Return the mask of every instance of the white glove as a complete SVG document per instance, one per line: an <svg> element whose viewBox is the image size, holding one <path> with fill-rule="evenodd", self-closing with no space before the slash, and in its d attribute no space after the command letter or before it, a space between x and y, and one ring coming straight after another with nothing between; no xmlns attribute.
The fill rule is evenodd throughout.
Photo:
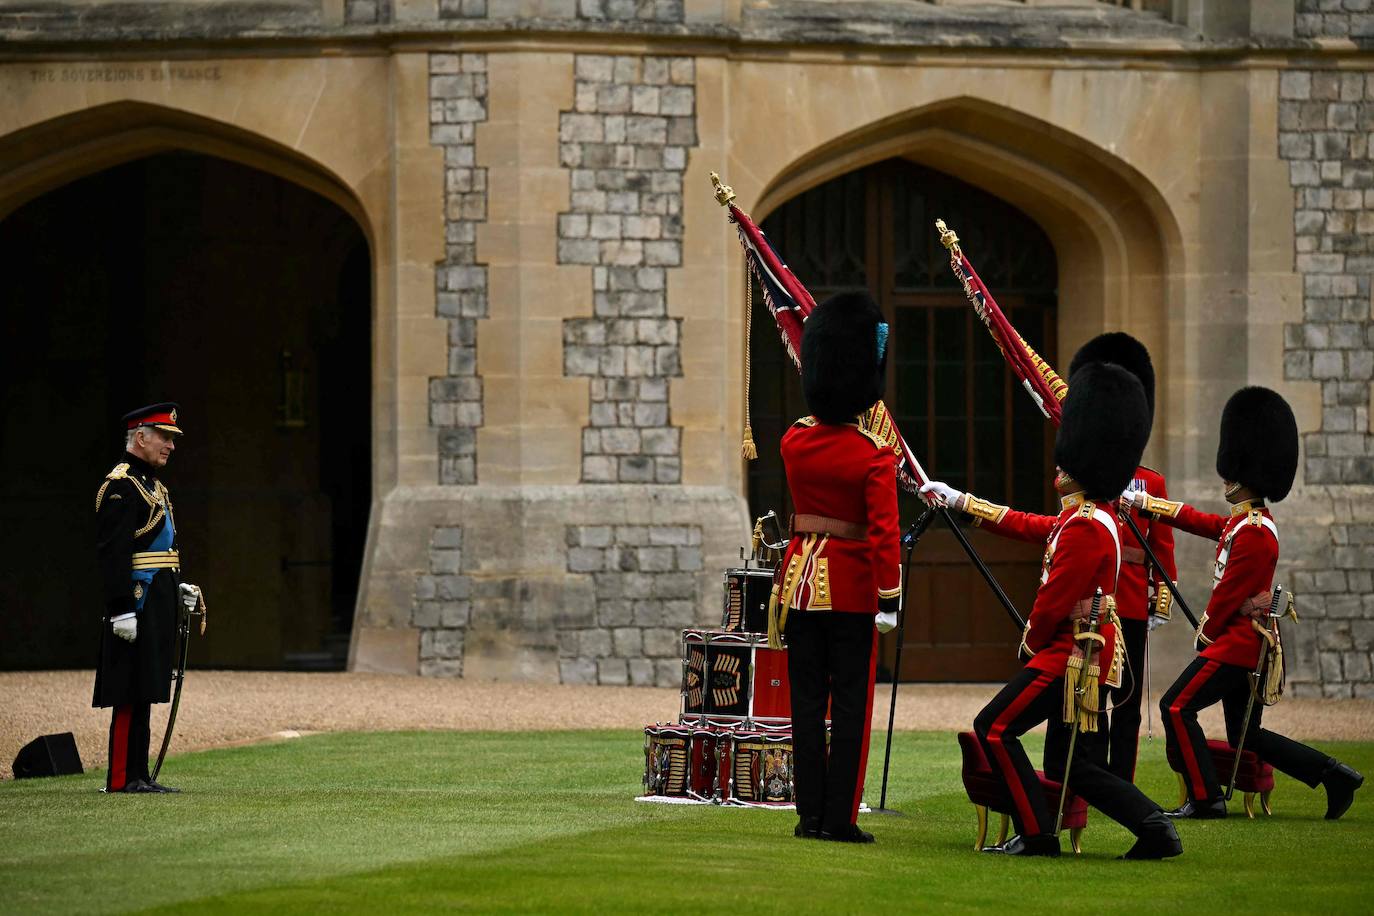
<svg viewBox="0 0 1374 916"><path fill-rule="evenodd" d="M963 495L961 491L956 490L940 481L931 480L919 488L919 495L931 506L954 506L959 497Z"/></svg>
<svg viewBox="0 0 1374 916"><path fill-rule="evenodd" d="M1148 495L1145 491L1130 489L1126 489L1122 494L1120 498L1120 502L1123 507L1127 509L1134 509L1138 511L1143 511L1147 503Z"/></svg>
<svg viewBox="0 0 1374 916"><path fill-rule="evenodd" d="M131 643L135 642L137 638L137 618L135 613L129 613L110 619L114 635Z"/></svg>
<svg viewBox="0 0 1374 916"><path fill-rule="evenodd" d="M889 612L880 612L876 615L875 622L878 633L885 634L895 629L897 622L897 612L887 611Z"/></svg>
<svg viewBox="0 0 1374 916"><path fill-rule="evenodd" d="M199 604L201 595L201 591L198 586L187 583L182 583L179 587L180 596L183 604L188 610L194 610Z"/></svg>
<svg viewBox="0 0 1374 916"><path fill-rule="evenodd" d="M1162 626L1169 622L1169 618L1165 618L1154 614L1150 614L1147 619L1148 632L1152 632Z"/></svg>

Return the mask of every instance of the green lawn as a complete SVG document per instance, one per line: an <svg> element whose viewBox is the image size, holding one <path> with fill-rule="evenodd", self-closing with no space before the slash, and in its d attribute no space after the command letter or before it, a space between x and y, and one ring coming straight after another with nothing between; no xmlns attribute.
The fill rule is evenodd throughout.
<svg viewBox="0 0 1374 916"><path fill-rule="evenodd" d="M163 776L185 790L181 796L105 797L97 793L104 774L0 784L0 911L104 912L151 908L233 911L401 910L644 911L650 909L768 912L830 912L999 909L1062 913L1227 910L1233 912L1368 912L1374 904L1374 789L1366 789L1342 822L1324 822L1324 795L1280 776L1273 818L1183 824L1184 857L1159 864L1113 861L1131 842L1124 830L1094 812L1081 859L1007 861L972 853L973 815L961 789L953 734L898 733L888 803L906 816L862 815L879 842L867 848L792 839L792 813L634 803L642 769L641 736L632 732L338 734L173 757ZM1142 785L1156 799L1172 803L1176 786L1158 739L1143 746ZM1366 773L1374 773L1374 743L1325 745ZM866 798L876 806L882 747L876 737Z"/></svg>

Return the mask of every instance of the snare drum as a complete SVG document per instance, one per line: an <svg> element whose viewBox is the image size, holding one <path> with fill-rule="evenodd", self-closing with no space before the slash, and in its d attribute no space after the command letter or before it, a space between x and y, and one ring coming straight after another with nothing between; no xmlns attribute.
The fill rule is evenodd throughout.
<svg viewBox="0 0 1374 916"><path fill-rule="evenodd" d="M768 628L768 607L774 575L773 570L760 568L735 568L726 570L724 582L724 604L722 626L724 630L734 632L766 633Z"/></svg>
<svg viewBox="0 0 1374 916"><path fill-rule="evenodd" d="M790 721L790 684L788 679L786 650L769 649L765 635L714 630L687 629L682 632L683 679L682 683L681 722L701 725L708 721L739 723L769 722L786 723Z"/></svg>
<svg viewBox="0 0 1374 916"><path fill-rule="evenodd" d="M709 727L692 728L689 753L688 788L694 796L702 799L721 798L728 783L730 767L730 753L729 730Z"/></svg>
<svg viewBox="0 0 1374 916"><path fill-rule="evenodd" d="M683 727L670 725L651 725L645 727L645 772L643 780L646 796L688 797L688 777L691 730Z"/></svg>
<svg viewBox="0 0 1374 916"><path fill-rule="evenodd" d="M727 803L758 805L790 805L795 803L792 737L790 732L780 733L746 732L740 731L730 736L730 782L725 799Z"/></svg>

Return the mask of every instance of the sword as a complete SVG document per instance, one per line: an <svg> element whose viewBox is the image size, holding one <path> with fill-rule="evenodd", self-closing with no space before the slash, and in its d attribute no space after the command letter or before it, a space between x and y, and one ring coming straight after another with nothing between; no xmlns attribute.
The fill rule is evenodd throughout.
<svg viewBox="0 0 1374 916"><path fill-rule="evenodd" d="M197 608L190 607L178 597L178 603L180 610L177 634L179 645L176 670L173 674L174 690L167 724L161 746L151 773L151 781L155 783L171 742L182 691L188 655L192 616L200 617L200 634L204 635L208 618L208 612L202 595L197 588Z"/></svg>
<svg viewBox="0 0 1374 916"><path fill-rule="evenodd" d="M1126 523L1143 549L1146 556L1155 570L1167 586L1192 627L1196 630L1199 625L1198 619L1192 612L1183 596L1172 579L1164 569L1132 517L1130 510L1125 510L1118 505L1118 517Z"/></svg>
<svg viewBox="0 0 1374 916"><path fill-rule="evenodd" d="M1080 728L1080 708L1089 686L1091 661L1093 650L1092 641L1088 641L1083 657L1081 670L1074 688L1074 711L1067 757L1064 768L1063 776L1054 832L1057 838L1061 832L1069 786L1069 777L1077 739ZM1088 619L1087 633L1096 633L1103 596L1102 590L1099 586L1094 595ZM1097 689L1097 685L1093 684L1091 689Z"/></svg>
<svg viewBox="0 0 1374 916"><path fill-rule="evenodd" d="M1266 639L1262 638L1256 666L1251 675L1251 687L1239 737L1237 741L1231 774L1224 797L1226 801L1230 801L1233 795L1244 745L1252 715L1256 697L1259 691L1268 656L1269 645ZM1274 587L1268 617L1271 629L1276 626L1283 589L1282 585ZM1252 620L1252 624L1257 630L1261 629L1258 624Z"/></svg>

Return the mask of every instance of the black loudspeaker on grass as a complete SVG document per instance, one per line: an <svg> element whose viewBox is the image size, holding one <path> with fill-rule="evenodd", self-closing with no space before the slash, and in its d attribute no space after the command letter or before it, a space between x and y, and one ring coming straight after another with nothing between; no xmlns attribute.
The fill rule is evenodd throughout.
<svg viewBox="0 0 1374 916"><path fill-rule="evenodd" d="M63 775L82 774L84 771L73 734L69 732L60 734L40 736L23 747L14 759L13 770L15 779Z"/></svg>

